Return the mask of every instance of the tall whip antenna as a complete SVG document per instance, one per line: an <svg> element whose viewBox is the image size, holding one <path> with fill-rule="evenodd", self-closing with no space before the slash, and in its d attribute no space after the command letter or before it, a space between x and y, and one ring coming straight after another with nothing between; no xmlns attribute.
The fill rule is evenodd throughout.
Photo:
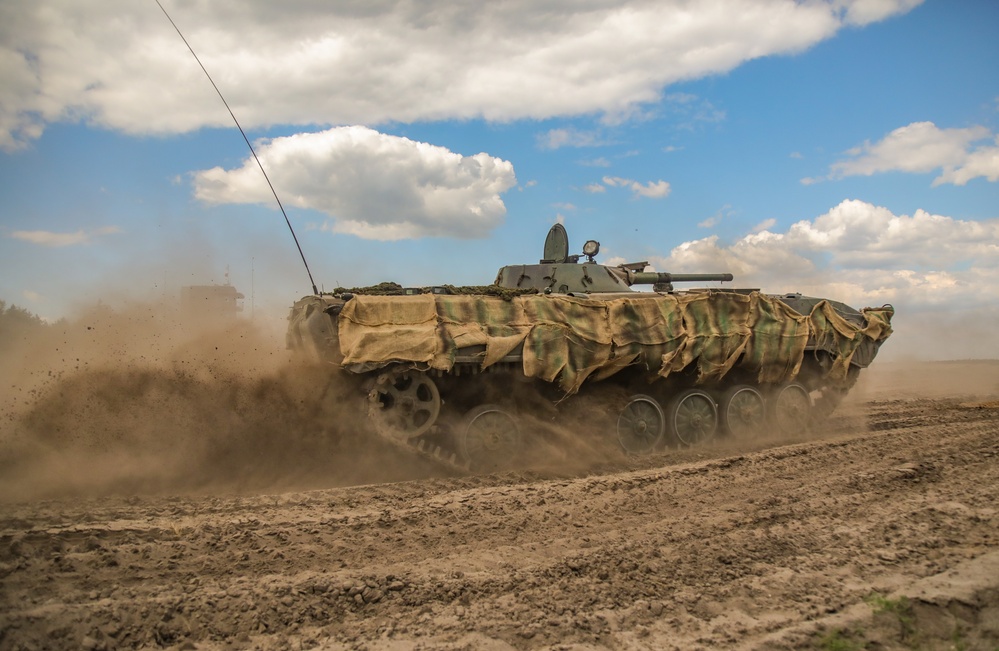
<svg viewBox="0 0 999 651"><path fill-rule="evenodd" d="M307 272L314 294L319 294L318 290L301 247L285 210L265 170L244 131L226 100L198 56L159 0L155 0L158 5L187 47L213 86L229 113L244 139L265 179L280 209L293 238Z"/></svg>

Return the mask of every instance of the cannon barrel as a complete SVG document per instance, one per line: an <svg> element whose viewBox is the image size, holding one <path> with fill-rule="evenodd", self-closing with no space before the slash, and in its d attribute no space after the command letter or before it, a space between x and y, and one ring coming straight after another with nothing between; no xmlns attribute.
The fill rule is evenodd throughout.
<svg viewBox="0 0 999 651"><path fill-rule="evenodd" d="M734 276L730 273L712 274L676 274L665 272L631 272L629 275L630 284L650 284L684 282L693 282L732 281Z"/></svg>

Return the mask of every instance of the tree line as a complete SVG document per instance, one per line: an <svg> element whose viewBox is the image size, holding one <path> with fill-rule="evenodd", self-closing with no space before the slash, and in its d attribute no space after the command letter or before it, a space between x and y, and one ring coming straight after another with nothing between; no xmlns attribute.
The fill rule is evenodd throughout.
<svg viewBox="0 0 999 651"><path fill-rule="evenodd" d="M50 327L48 323L37 315L24 308L12 304L8 305L6 301L0 300L0 349L6 349L24 338L43 331Z"/></svg>

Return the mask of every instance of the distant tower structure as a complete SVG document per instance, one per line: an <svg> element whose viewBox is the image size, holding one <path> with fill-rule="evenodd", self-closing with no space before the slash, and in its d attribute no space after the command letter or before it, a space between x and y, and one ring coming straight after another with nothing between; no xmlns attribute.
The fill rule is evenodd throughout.
<svg viewBox="0 0 999 651"><path fill-rule="evenodd" d="M186 316L200 318L234 318L238 313L243 311L242 300L246 297L230 284L229 269L228 264L225 273L225 284L219 285L197 285L185 286L181 288L181 309Z"/></svg>

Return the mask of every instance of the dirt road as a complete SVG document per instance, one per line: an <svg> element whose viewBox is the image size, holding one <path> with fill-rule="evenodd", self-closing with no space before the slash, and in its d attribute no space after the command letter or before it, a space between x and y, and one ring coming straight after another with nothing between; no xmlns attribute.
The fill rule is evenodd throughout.
<svg viewBox="0 0 999 651"><path fill-rule="evenodd" d="M151 494L24 501L0 505L0 649L99 649L171 647L177 649L751 649L999 649L999 363L976 365L917 365L919 384L913 368L887 365L822 429L794 440L669 452L635 461L616 456L588 469L527 471L487 476L443 476L417 465L407 481L273 494Z"/></svg>

